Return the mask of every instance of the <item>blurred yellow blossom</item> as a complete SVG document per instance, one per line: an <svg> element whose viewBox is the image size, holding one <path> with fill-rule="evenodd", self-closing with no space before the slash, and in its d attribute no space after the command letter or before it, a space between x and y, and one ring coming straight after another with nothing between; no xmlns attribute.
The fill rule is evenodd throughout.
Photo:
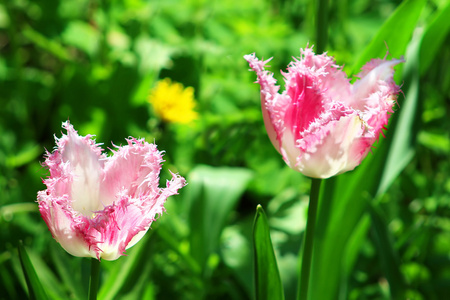
<svg viewBox="0 0 450 300"><path fill-rule="evenodd" d="M155 87L151 91L148 99L157 115L166 122L186 124L198 118L198 113L194 109L196 104L194 98L194 87L186 87L185 89L181 83L173 82L173 84L169 78L165 78L165 79L158 81Z"/></svg>

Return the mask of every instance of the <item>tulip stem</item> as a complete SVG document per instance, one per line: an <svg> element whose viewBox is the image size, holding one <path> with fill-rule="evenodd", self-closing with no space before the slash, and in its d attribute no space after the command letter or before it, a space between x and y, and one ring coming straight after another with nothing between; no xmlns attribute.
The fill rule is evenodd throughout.
<svg viewBox="0 0 450 300"><path fill-rule="evenodd" d="M314 228L315 228L317 211L319 199L320 186L322 181L321 179L312 178L310 196L307 219L306 230L304 238L302 259L300 279L299 296L299 300L307 300L308 296L308 292L310 272L312 259L313 248Z"/></svg>
<svg viewBox="0 0 450 300"><path fill-rule="evenodd" d="M97 294L99 282L100 264L100 260L95 258L91 258L91 274L89 284L89 300L96 300L97 298Z"/></svg>
<svg viewBox="0 0 450 300"><path fill-rule="evenodd" d="M320 54L324 52L325 50L328 38L328 0L317 0L316 3L316 53Z"/></svg>

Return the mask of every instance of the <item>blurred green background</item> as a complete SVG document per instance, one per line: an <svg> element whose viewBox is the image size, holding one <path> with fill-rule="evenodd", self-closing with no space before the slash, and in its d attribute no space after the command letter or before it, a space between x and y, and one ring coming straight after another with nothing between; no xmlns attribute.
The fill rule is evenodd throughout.
<svg viewBox="0 0 450 300"><path fill-rule="evenodd" d="M287 300L294 298L297 280L297 256L303 236L310 180L288 168L267 138L260 110L259 88L242 55L256 52L257 57L274 58L270 64L278 79L292 57L299 55L299 49L315 43L315 6L313 1L291 0L229 0L213 1L191 0L53 1L5 0L0 5L0 299L24 299L27 290L17 254L18 241L22 239L50 299L85 299L90 260L69 256L52 238L38 211L36 192L45 188L41 180L48 175L42 165L44 149L53 150L55 137L61 137L61 123L69 119L81 135L92 134L106 147L123 144L128 136L144 137L166 151L162 179L167 178L169 169L187 178L189 184L167 202L167 212L157 220L142 241L127 251L128 255L113 262L102 262L100 299L250 299L253 294L251 227L257 204L262 204L267 213ZM404 90L385 136L359 168L349 173L328 181L323 192L328 196L331 215L319 214L319 232L316 261L313 265L313 299L444 299L450 297L450 67L450 3L445 0L372 1L368 0L344 1L332 0L330 6L327 50L349 74L356 74L361 66L371 58L384 57L388 46L392 58L405 57L406 63L399 68L395 78ZM199 119L186 125L163 122L153 111L146 97L157 81L166 78L194 87Z"/></svg>

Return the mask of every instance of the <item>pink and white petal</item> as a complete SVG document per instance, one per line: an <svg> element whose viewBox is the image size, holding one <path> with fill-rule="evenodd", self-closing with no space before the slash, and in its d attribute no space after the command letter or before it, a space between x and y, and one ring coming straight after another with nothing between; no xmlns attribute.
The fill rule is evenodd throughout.
<svg viewBox="0 0 450 300"><path fill-rule="evenodd" d="M148 229L152 221L162 214L165 209L164 204L168 197L178 194L178 190L186 185L186 182L184 178L176 174L172 173L172 179L166 183L166 188L160 189L160 194L156 197L149 197L144 203L145 205L144 212L146 216L150 217L151 221L148 225L144 224L145 230L140 232L131 238L133 239L126 243L126 249L131 247L139 241Z"/></svg>
<svg viewBox="0 0 450 300"><path fill-rule="evenodd" d="M301 57L300 55L300 60L304 66L314 70L324 69L324 70L328 71L330 67L336 66L333 57L328 56L326 53L320 54L315 54L312 47L310 48L308 47L304 49L300 49ZM295 60L296 63L299 60Z"/></svg>
<svg viewBox="0 0 450 300"><path fill-rule="evenodd" d="M296 60L291 64L299 68L306 67L311 69L311 71L315 72L318 77L317 83L318 87L322 90L326 98L332 99L335 101L340 101L344 103L351 97L351 86L346 74L342 70L340 66L336 64L334 58L327 55L326 53L319 55L314 54L311 47L305 49L300 49L301 55L300 60Z"/></svg>
<svg viewBox="0 0 450 300"><path fill-rule="evenodd" d="M394 71L393 67L398 64L405 61L400 59L388 60L375 59L370 61L364 66L362 71L357 76L361 78L355 82L352 87L352 95L351 106L355 109L357 109L363 112L370 108L376 108L381 104L375 99L370 97L371 94L376 93L386 86L391 94L398 94L400 90L393 80Z"/></svg>
<svg viewBox="0 0 450 300"><path fill-rule="evenodd" d="M100 181L102 175L103 163L102 159L105 157L101 154L101 149L90 136L80 137L70 123L66 122L62 125L67 131L67 135L63 135L57 142L57 152L61 155L55 158L61 160L60 164L63 169L62 174L71 177L70 194L73 209L88 217L95 211L102 207L98 200ZM50 174L54 177L54 174Z"/></svg>
<svg viewBox="0 0 450 300"><path fill-rule="evenodd" d="M71 184L72 186L72 177L71 172L66 170L62 170L60 175L56 177L50 177L42 181L47 186L47 190L46 191L42 191L40 192L45 192L55 198L60 197L68 197L71 193L72 189Z"/></svg>
<svg viewBox="0 0 450 300"><path fill-rule="evenodd" d="M49 199L51 196L44 195L46 191L41 191L38 196L39 202L39 209L42 217L46 223L55 240L69 253L75 256L82 257L96 257L94 253L86 242L83 235L80 235L76 227L76 222L73 217L73 213L67 210L66 204L69 200L65 199Z"/></svg>
<svg viewBox="0 0 450 300"><path fill-rule="evenodd" d="M278 119L274 120L274 118L269 112L270 107L268 107L267 103L262 101L261 104L263 119L267 134L272 144L277 151L280 152L280 146L281 146L279 141L281 134L282 130L280 125L276 127L273 122L277 122ZM261 93L261 99L265 98L264 97L263 93Z"/></svg>
<svg viewBox="0 0 450 300"><path fill-rule="evenodd" d="M285 130L282 137L281 144L281 152L283 159L287 165L291 168L295 170L297 164L297 160L301 153L298 147L296 147L296 141L294 138L293 133L289 130Z"/></svg>
<svg viewBox="0 0 450 300"><path fill-rule="evenodd" d="M264 121L269 137L277 151L282 154L282 149L281 151L283 136L288 129L289 129L286 124L286 114L289 106L291 102L291 99L285 90L282 94L276 94L273 100L266 103L266 108L263 112ZM267 118L265 117L265 113L267 113Z"/></svg>
<svg viewBox="0 0 450 300"><path fill-rule="evenodd" d="M114 203L117 199L117 194L126 191L126 194L132 197L138 197L143 193L147 195L151 193L158 193L159 173L161 169L162 155L157 149L154 144L150 144L142 140L131 139L126 146L120 147L114 152L113 156L107 158L104 171L104 179L101 186L101 201L105 207Z"/></svg>
<svg viewBox="0 0 450 300"><path fill-rule="evenodd" d="M350 170L351 170L360 164L361 164L362 160L366 157L371 150L374 143L376 139L372 137L368 137L365 136L355 139L349 150L350 155L348 156L351 157L351 162L349 162L349 167L353 166ZM339 173L339 174L344 172L346 171L344 171Z"/></svg>
<svg viewBox="0 0 450 300"><path fill-rule="evenodd" d="M146 154L145 152L144 158L141 169L141 177L136 181L140 183L136 192L137 195L151 195L160 192L159 183L159 176L161 169L161 165L163 161L162 155L163 153L157 150L156 145L143 142L146 149Z"/></svg>
<svg viewBox="0 0 450 300"><path fill-rule="evenodd" d="M393 107L397 98L397 94L393 90L386 86L381 85L379 89L376 93L371 94L368 99L368 102L377 103L377 106L373 107L368 107L363 116L364 120L368 125L370 129L370 134L376 140L388 124L388 120L393 112Z"/></svg>
<svg viewBox="0 0 450 300"><path fill-rule="evenodd" d="M351 150L353 142L358 138L362 136L365 130L363 122L357 114L342 117L336 121L332 121L316 131L309 134L304 137L300 146L303 150L297 161L297 170L307 176L315 178L328 178L337 174L345 172L354 169L359 163L352 156Z"/></svg>
<svg viewBox="0 0 450 300"><path fill-rule="evenodd" d="M257 73L257 79L256 83L260 84L260 91L261 105L264 122L269 138L276 149L280 152L280 146L278 141L280 140L280 134L282 130L282 125L274 124L273 119L277 120L277 117L272 115L273 107L280 99L278 99L279 86L276 85L276 81L273 77L273 73L265 70L265 66L271 59L265 61L257 59L254 53L253 54L245 55L244 57L247 61L251 69Z"/></svg>
<svg viewBox="0 0 450 300"><path fill-rule="evenodd" d="M102 210L92 221L93 227L91 234L95 236L101 242L97 245L101 249L100 258L107 260L114 260L124 254L125 250L136 244L145 234L150 227L151 223L164 211L164 203L168 197L178 193L178 189L185 185L185 179L177 175L173 175L173 179L167 183L167 188L158 190L150 193L142 193L136 198L132 198L124 191L116 197L120 200Z"/></svg>
<svg viewBox="0 0 450 300"><path fill-rule="evenodd" d="M316 84L318 78L317 74L308 69L290 69L289 73L285 74L287 94L289 95L289 104L284 104L285 106L284 126L293 133L294 140L298 140L303 132L321 115L324 110L324 105L325 100L321 89Z"/></svg>
<svg viewBox="0 0 450 300"><path fill-rule="evenodd" d="M183 187L187 185L185 178L184 178L177 174L175 174L171 172L172 175L172 179L166 181L166 188L161 188L159 196L158 194L157 200L151 205L158 207L158 205L161 209L161 213L164 210L163 205L167 198L173 195L174 195L178 194L178 190ZM159 211L158 214L160 213Z"/></svg>
<svg viewBox="0 0 450 300"><path fill-rule="evenodd" d="M123 255L129 241L137 234L142 231L146 231L153 220L150 216L145 215L142 208L134 203L140 201L137 199L130 199L125 196L114 204L106 208L97 215L95 217L92 221L92 227L89 233L99 241L98 246L99 250L99 257L106 260L114 260Z"/></svg>

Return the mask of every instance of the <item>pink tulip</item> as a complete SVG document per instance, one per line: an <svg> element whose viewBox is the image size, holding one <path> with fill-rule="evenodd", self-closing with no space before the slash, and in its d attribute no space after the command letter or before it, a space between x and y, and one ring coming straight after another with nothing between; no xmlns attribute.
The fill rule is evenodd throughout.
<svg viewBox="0 0 450 300"><path fill-rule="evenodd" d="M261 87L261 102L264 122L270 139L287 164L293 169L313 178L327 178L353 169L360 164L382 132L386 125L400 89L393 80L394 66L404 60L373 59L365 65L357 76L359 78L353 85L333 59L325 54L315 55L310 47L301 51L301 57L288 64L287 73L282 73L285 79L286 90L280 94L273 75L264 69L267 62L256 58L254 54L243 56L257 75L257 82Z"/></svg>
<svg viewBox="0 0 450 300"><path fill-rule="evenodd" d="M48 189L38 192L39 210L53 236L67 252L75 256L86 257L109 260L115 260L142 238L157 215L162 214L167 197L176 194L178 190L186 184L184 178L174 174L166 188L159 188L159 175L162 161L162 153L158 151L156 145L132 138L127 140L128 145L117 147L112 156L107 156L90 136L83 137L78 135L71 124L65 122L62 127L67 130L67 134L56 140L57 148L51 153L47 152L47 157L44 164L50 171L50 177L43 181Z"/></svg>

